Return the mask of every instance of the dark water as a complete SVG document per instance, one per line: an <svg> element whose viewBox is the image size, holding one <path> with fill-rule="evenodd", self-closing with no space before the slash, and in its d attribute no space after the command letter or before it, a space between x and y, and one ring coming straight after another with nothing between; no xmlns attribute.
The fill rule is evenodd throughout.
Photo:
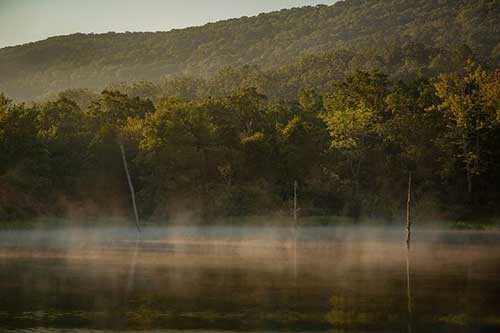
<svg viewBox="0 0 500 333"><path fill-rule="evenodd" d="M406 253L403 231L385 228L302 228L296 234L289 228L256 228L227 227L177 228L147 228L140 242L132 229L79 229L0 232L0 331L59 332L143 331L262 332L500 332L500 235L496 233L437 231L417 231L410 254Z"/></svg>

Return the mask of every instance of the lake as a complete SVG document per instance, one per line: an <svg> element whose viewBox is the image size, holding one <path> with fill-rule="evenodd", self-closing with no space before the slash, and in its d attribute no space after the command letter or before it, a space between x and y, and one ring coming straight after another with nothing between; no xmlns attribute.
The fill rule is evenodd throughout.
<svg viewBox="0 0 500 333"><path fill-rule="evenodd" d="M0 231L0 330L8 332L170 332L185 331L208 332L462 332L500 332L500 233L493 232L416 229L410 253L406 251L404 227L303 227L296 230L288 227L254 227L146 227L139 241L134 229L113 227L93 228L73 228Z"/></svg>

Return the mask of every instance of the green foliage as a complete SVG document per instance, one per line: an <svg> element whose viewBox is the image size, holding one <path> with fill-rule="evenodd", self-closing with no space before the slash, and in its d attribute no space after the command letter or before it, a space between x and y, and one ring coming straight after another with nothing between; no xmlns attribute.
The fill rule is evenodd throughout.
<svg viewBox="0 0 500 333"><path fill-rule="evenodd" d="M496 204L500 198L500 126L500 81L497 73L468 62L465 72L444 74L432 79L417 79L406 83L392 80L377 71L368 72L358 71L330 83L330 89L322 93L304 86L290 101L271 100L254 88L245 88L224 96L182 98L178 96L157 98L154 103L147 99L107 90L98 95L80 91L66 91L54 100L29 106L15 103L0 94L0 218L7 219L34 216L64 216L127 215L129 195L118 145L125 144L142 216L148 218L173 218L184 216L206 220L217 217L256 215L274 213L289 215L293 182L298 181L301 215L325 214L358 218L362 216L397 221L404 206L408 171L414 171L414 187L417 211L416 218L466 218L472 212L480 212L485 218L497 215ZM472 173L475 187L468 187L467 179ZM344 313L332 312L331 316L340 320Z"/></svg>
<svg viewBox="0 0 500 333"><path fill-rule="evenodd" d="M460 69L464 60L474 55L478 61L491 67L498 66L500 58L498 23L500 12L498 0L466 1L402 0L365 1L347 0L328 6L303 7L219 22L203 26L166 32L142 33L73 34L0 50L0 90L18 99L30 99L44 97L68 88L85 88L102 89L112 83L112 91L121 83L147 80L156 82L166 77L174 79L161 86L164 94L191 99L199 94L199 77L193 81L177 75L211 77L225 67L209 87L207 95L226 94L236 86L240 88L254 86L270 97L295 98L297 91L304 87L320 89L344 74L358 69L366 71L378 69L394 78L407 80L417 76L428 76ZM143 97L158 93L157 88L148 84L138 83L128 92ZM279 87L271 96L272 87Z"/></svg>
<svg viewBox="0 0 500 333"><path fill-rule="evenodd" d="M436 93L441 103L432 109L439 111L443 116L447 127L446 140L442 142L444 150L450 153L452 158L460 161L465 170L469 199L472 199L473 184L474 178L486 171L495 153L496 148L492 147L491 142L497 139L499 128L498 115L500 103L500 84L498 78L494 73L490 73L469 61L463 73L441 74L434 84Z"/></svg>
<svg viewBox="0 0 500 333"><path fill-rule="evenodd" d="M301 215L329 215L398 220L404 205L408 172L414 171L416 217L465 219L473 213L489 217L498 215L500 195L500 47L498 24L500 6L498 0L466 1L394 0L367 1L347 0L328 6L304 7L167 32L87 35L76 34L0 50L0 89L16 100L33 99L39 103L22 104L0 95L0 219L10 219L33 216L128 215L129 195L118 145L125 146L141 212L145 218L173 218L186 215L207 220L214 217L290 212L293 182L298 181ZM364 321L340 310L331 313L332 320Z"/></svg>
<svg viewBox="0 0 500 333"><path fill-rule="evenodd" d="M49 163L50 156L46 146L37 134L39 128L38 117L38 109L28 109L23 105L15 105L1 93L0 98L0 216L9 218L24 217L28 215L41 213L42 202L47 194L50 183L49 174L50 170Z"/></svg>

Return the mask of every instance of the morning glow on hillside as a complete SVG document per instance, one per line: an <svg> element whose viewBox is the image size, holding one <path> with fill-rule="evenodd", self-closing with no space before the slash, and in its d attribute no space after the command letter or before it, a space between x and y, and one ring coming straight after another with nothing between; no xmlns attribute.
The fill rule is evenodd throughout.
<svg viewBox="0 0 500 333"><path fill-rule="evenodd" d="M500 0L352 0L332 1L296 0L243 1L162 0L0 0L0 332L91 332L95 333L182 332L317 332L332 333L461 332L500 332L500 38Z"/></svg>

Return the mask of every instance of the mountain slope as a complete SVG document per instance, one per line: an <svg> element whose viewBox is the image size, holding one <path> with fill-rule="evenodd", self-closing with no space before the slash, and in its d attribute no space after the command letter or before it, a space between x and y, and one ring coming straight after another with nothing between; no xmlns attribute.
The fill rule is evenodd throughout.
<svg viewBox="0 0 500 333"><path fill-rule="evenodd" d="M347 0L328 6L305 7L218 22L200 27L152 33L136 33L78 34L52 38L42 41L0 50L0 91L19 99L30 99L71 87L99 88L114 82L125 81L153 80L182 73L207 76L228 65L256 64L264 68L280 66L296 61L307 54L343 49L387 48L402 44L421 44L438 49L449 49L464 45L484 63L498 64L500 57L500 0L467 1L463 0Z"/></svg>

